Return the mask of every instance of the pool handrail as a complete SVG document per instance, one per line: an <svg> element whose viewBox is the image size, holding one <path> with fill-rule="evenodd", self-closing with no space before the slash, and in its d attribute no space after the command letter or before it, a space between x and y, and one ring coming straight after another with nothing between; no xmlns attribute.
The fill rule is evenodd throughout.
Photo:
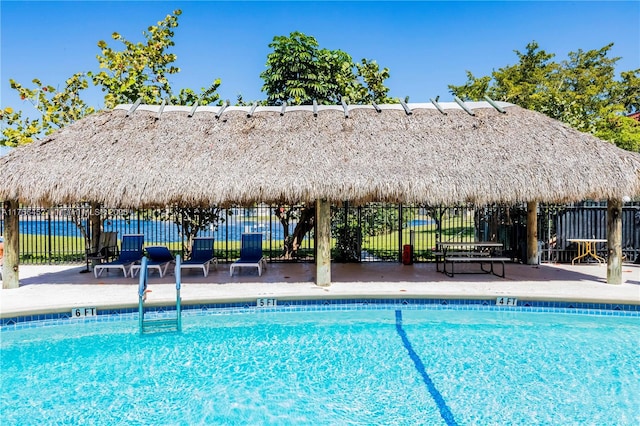
<svg viewBox="0 0 640 426"><path fill-rule="evenodd" d="M181 298L180 294L181 286L181 256L176 254L175 265L176 289L176 311L177 331L180 332L182 331L181 314Z"/></svg>
<svg viewBox="0 0 640 426"><path fill-rule="evenodd" d="M142 260L140 267L140 273L138 293L139 297L139 326L140 334L144 334L145 330L144 308L145 294L147 290L148 282L148 260L145 256ZM181 262L181 256L176 254L175 278L176 276L176 310L175 327L178 332L182 332L181 311L181 297L180 293L181 287L181 272L180 268ZM154 324L157 327L165 328L166 327L171 327L172 320L147 320L148 325Z"/></svg>
<svg viewBox="0 0 640 426"><path fill-rule="evenodd" d="M139 279L139 286L138 290L139 300L139 329L141 334L143 333L144 325L144 298L148 283L148 272L147 267L148 259L145 257L143 257L141 263Z"/></svg>

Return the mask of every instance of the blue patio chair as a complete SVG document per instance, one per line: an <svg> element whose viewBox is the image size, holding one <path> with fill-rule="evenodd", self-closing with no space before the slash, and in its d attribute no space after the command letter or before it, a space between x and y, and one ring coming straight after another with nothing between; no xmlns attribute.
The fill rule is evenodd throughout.
<svg viewBox="0 0 640 426"><path fill-rule="evenodd" d="M214 238L208 237L195 237L193 243L190 259L181 262L180 269L202 269L204 276L207 277L209 272L210 265L214 264L214 270L217 270L217 260L214 256L213 243L214 245Z"/></svg>
<svg viewBox="0 0 640 426"><path fill-rule="evenodd" d="M113 261L96 265L94 268L94 274L95 278L99 277L105 269L118 269L123 271L125 278L129 273L130 267L141 260L143 256L144 234L125 234L122 238L120 251L117 259Z"/></svg>
<svg viewBox="0 0 640 426"><path fill-rule="evenodd" d="M234 270L237 268L247 267L256 268L260 277L263 269L266 269L266 260L263 255L262 250L262 233L248 233L246 234L242 234L240 257L237 261L233 262L230 266L230 276L233 276Z"/></svg>
<svg viewBox="0 0 640 426"><path fill-rule="evenodd" d="M171 263L175 262L175 258L168 248L165 246L148 246L146 249L148 259L147 266L147 270L155 269L158 270L159 275L161 278L165 275L168 268ZM131 275L132 277L136 276L140 269L141 265L135 264L131 266Z"/></svg>

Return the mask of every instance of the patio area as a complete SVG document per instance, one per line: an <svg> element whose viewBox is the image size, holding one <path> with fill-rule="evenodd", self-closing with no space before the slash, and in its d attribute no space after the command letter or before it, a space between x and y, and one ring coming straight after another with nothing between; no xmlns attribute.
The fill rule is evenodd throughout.
<svg viewBox="0 0 640 426"><path fill-rule="evenodd" d="M520 300L559 301L640 305L640 265L623 263L621 285L606 284L607 266L595 264L543 264L538 266L506 264L506 279L487 274L457 274L452 278L436 271L434 263L407 264L387 263L332 264L332 286L320 287L315 284L315 265L311 263L272 263L260 277L250 269L229 277L229 264L220 264L217 271L211 271L208 277L196 272L182 273L182 305L212 303L255 302L257 298L274 298L278 300L325 299L385 299L389 298L468 299L491 299L499 297L514 297ZM86 266L60 266L22 265L20 271L20 287L16 289L1 289L0 294L0 318L62 312L78 307L95 307L100 310L138 307L138 279L111 272L96 279L92 273L80 273ZM153 272L150 277L146 306L171 306L176 303L175 278L172 271L162 278ZM475 271L479 269L478 265L469 265Z"/></svg>

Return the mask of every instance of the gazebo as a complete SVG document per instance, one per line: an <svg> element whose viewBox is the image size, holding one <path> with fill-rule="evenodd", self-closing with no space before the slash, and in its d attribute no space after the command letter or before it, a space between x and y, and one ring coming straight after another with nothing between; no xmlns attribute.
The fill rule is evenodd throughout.
<svg viewBox="0 0 640 426"><path fill-rule="evenodd" d="M528 202L529 218L535 218L537 202L565 202L592 199L608 199L608 283L621 283L621 213L623 197L640 195L640 155L580 132L542 114L502 102L463 102L458 99L450 103L404 103L387 105L227 106L120 105L112 110L95 113L44 138L0 158L0 198L5 200L5 256L3 274L5 288L18 287L18 238L17 209L20 204L54 205L84 201L117 207L140 208L180 205L184 206L245 205L257 202L316 203L316 284L330 285L330 202L364 203L369 201L439 203L471 202L476 204ZM537 238L534 220L528 220L528 259L537 259Z"/></svg>

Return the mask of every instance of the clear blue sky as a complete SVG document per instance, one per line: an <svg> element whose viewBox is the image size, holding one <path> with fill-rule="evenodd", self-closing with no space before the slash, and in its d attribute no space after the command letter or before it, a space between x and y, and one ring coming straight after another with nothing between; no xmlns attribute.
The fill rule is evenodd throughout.
<svg viewBox="0 0 640 426"><path fill-rule="evenodd" d="M28 112L34 108L18 98L8 84L10 77L31 88L32 78L40 78L45 84L62 87L66 78L77 72L97 69L98 41L105 40L112 47L121 47L109 37L116 31L132 42L144 41L142 32L175 9L183 10L175 35L177 62L182 71L172 79L174 89L188 87L198 90L219 77L222 81L219 92L222 98L234 101L240 92L246 100L265 99L259 74L265 69L266 56L271 50L268 46L274 36L299 31L315 37L322 48L345 50L357 61L362 58L375 59L381 66L390 68L391 77L387 82L392 97L410 96L411 102L422 102L439 95L443 101L451 100L447 84L464 84L466 69L478 76L487 75L494 69L517 62L514 50L524 51L527 43L536 40L546 52L556 53L556 60L565 59L569 51L598 49L613 41L612 56L620 56L617 72L640 68L640 1L507 2L365 1L348 2L184 1L101 1L37 2L1 0L0 105ZM103 107L102 94L95 89L85 97L95 107Z"/></svg>

